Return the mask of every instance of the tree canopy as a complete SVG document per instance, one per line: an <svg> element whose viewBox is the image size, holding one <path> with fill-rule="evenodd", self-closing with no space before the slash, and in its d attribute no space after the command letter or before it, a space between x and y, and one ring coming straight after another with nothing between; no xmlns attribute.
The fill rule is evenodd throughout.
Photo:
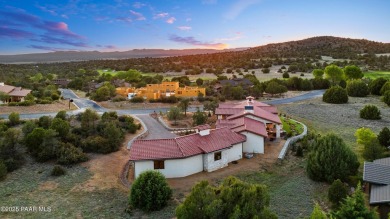
<svg viewBox="0 0 390 219"><path fill-rule="evenodd" d="M364 74L363 74L361 69L358 67L354 65L349 65L344 67L344 73L347 80L358 79L359 79L363 78Z"/></svg>
<svg viewBox="0 0 390 219"><path fill-rule="evenodd" d="M353 151L346 145L342 139L334 134L328 134L328 135L321 137L312 145L312 149L309 154L306 169L308 174L310 178L317 181L321 181L332 182L337 179L346 180L350 176L356 175L359 165L357 157Z"/></svg>
<svg viewBox="0 0 390 219"><path fill-rule="evenodd" d="M194 186L184 202L176 208L176 216L180 218L198 219L215 218L266 218L270 219L278 217L274 213L270 211L268 207L270 198L267 189L264 185L246 183L241 181L234 177L227 177L219 187L213 187L206 181L202 181Z"/></svg>
<svg viewBox="0 0 390 219"><path fill-rule="evenodd" d="M332 83L332 85L336 85L337 83L343 79L343 70L339 67L337 65L331 64L326 67L324 71L326 76L326 78L330 79L330 80Z"/></svg>

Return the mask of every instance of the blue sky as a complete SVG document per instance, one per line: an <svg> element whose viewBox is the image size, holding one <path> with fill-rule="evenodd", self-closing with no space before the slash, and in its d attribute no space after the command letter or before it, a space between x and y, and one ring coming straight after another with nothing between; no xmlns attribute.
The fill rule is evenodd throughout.
<svg viewBox="0 0 390 219"><path fill-rule="evenodd" d="M158 0L154 1L104 0L0 0L0 54L14 54L74 50L123 51L131 49L176 49L205 48L222 49L226 48L249 47L294 40L323 35L365 39L390 43L390 1L386 0L205 0Z"/></svg>

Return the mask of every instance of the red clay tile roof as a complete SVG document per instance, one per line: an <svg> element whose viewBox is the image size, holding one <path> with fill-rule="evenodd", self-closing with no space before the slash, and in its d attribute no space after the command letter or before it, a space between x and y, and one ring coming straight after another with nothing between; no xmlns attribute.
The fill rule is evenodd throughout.
<svg viewBox="0 0 390 219"><path fill-rule="evenodd" d="M0 92L3 92L8 94L9 93L14 89L16 88L14 86L6 85L1 85L0 88Z"/></svg>
<svg viewBox="0 0 390 219"><path fill-rule="evenodd" d="M179 137L172 139L139 140L134 141L130 149L130 160L153 160L170 159L183 158L199 154L207 153L227 148L235 144L247 141L245 136L234 132L227 128L221 128L219 129L211 130L209 135L201 136L199 134L195 134Z"/></svg>
<svg viewBox="0 0 390 219"><path fill-rule="evenodd" d="M232 120L237 118L242 117L246 115L253 115L253 116L279 124L281 124L281 121L278 115L274 114L260 108L254 108L254 113L243 111L241 112L227 117L228 120Z"/></svg>
<svg viewBox="0 0 390 219"><path fill-rule="evenodd" d="M267 137L268 135L264 123L261 122L250 118L244 117L243 118L239 118L238 124L243 124L232 129L234 131L239 133L243 131L247 131L260 136Z"/></svg>
<svg viewBox="0 0 390 219"><path fill-rule="evenodd" d="M20 87L18 87L16 88L9 93L7 94L10 96L24 97L32 91L28 89L23 89Z"/></svg>
<svg viewBox="0 0 390 219"><path fill-rule="evenodd" d="M233 115L238 113L244 110L245 106L249 106L247 101L240 101L242 102L234 103L224 103L220 104L215 113L217 115ZM274 106L269 105L258 101L254 101L250 104L249 105L254 106L255 109L258 108L265 110L274 114L277 114L277 108Z"/></svg>

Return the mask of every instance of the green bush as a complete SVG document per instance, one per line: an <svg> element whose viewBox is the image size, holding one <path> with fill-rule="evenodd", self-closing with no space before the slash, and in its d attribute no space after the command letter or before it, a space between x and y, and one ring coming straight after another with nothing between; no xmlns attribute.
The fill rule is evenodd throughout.
<svg viewBox="0 0 390 219"><path fill-rule="evenodd" d="M378 78L374 80L369 83L369 90L371 94L376 95L380 95L381 93L380 91L383 86L387 81L385 78L381 77Z"/></svg>
<svg viewBox="0 0 390 219"><path fill-rule="evenodd" d="M289 78L290 77L289 73L285 72L286 73L283 73L282 77L285 78Z"/></svg>
<svg viewBox="0 0 390 219"><path fill-rule="evenodd" d="M364 97L368 95L369 94L369 90L367 85L361 80L351 80L349 81L348 81L346 89L349 96L356 97Z"/></svg>
<svg viewBox="0 0 390 219"><path fill-rule="evenodd" d="M382 87L380 91L380 94L383 95L384 95L385 92L390 90L390 81L387 81Z"/></svg>
<svg viewBox="0 0 390 219"><path fill-rule="evenodd" d="M389 107L390 105L390 91L386 91L383 95L383 99L382 97L383 102L387 104Z"/></svg>
<svg viewBox="0 0 390 219"><path fill-rule="evenodd" d="M334 86L328 89L327 89L323 95L323 101L327 103L339 104L346 103L348 102L348 98L347 91L341 87L339 86Z"/></svg>
<svg viewBox="0 0 390 219"><path fill-rule="evenodd" d="M122 96L117 96L113 98L112 101L115 102L120 102L125 101L128 99Z"/></svg>
<svg viewBox="0 0 390 219"><path fill-rule="evenodd" d="M8 106L19 106L19 102L10 102L9 101Z"/></svg>
<svg viewBox="0 0 390 219"><path fill-rule="evenodd" d="M270 73L270 69L268 68L263 68L262 71L265 75L266 74Z"/></svg>
<svg viewBox="0 0 390 219"><path fill-rule="evenodd" d="M143 103L144 102L144 98L142 97L132 97L134 98L130 99L130 102L135 103Z"/></svg>
<svg viewBox="0 0 390 219"><path fill-rule="evenodd" d="M35 104L35 101L31 101L25 100L27 101L19 102L19 104L17 105L22 106L31 106Z"/></svg>
<svg viewBox="0 0 390 219"><path fill-rule="evenodd" d="M140 174L131 187L130 195L129 200L129 204L136 208L140 209L147 212L152 211L159 210L166 206L168 201L172 195L172 191L167 182L163 174L159 172L150 170L151 171L146 171Z"/></svg>
<svg viewBox="0 0 390 219"><path fill-rule="evenodd" d="M374 105L367 105L362 109L360 111L360 118L361 118L369 120L377 120L381 119L381 114L379 109Z"/></svg>
<svg viewBox="0 0 390 219"><path fill-rule="evenodd" d="M380 131L380 132L377 137L378 140L381 145L386 147L390 146L390 132L389 128L385 127Z"/></svg>
<svg viewBox="0 0 390 219"><path fill-rule="evenodd" d="M315 141L315 143L311 146L311 150L308 156L306 169L308 176L312 179L317 181L321 181L332 182L337 179L344 181L351 175L356 175L358 170L359 164L356 154L347 146L341 138L333 134L328 134L328 135L321 137Z"/></svg>
<svg viewBox="0 0 390 219"><path fill-rule="evenodd" d="M82 147L83 151L88 152L93 152L102 153L110 150L108 144L108 140L100 136L90 136L85 139L82 140Z"/></svg>
<svg viewBox="0 0 390 219"><path fill-rule="evenodd" d="M313 89L328 89L330 86L330 81L326 79L320 78L315 78L310 80L313 86Z"/></svg>
<svg viewBox="0 0 390 219"><path fill-rule="evenodd" d="M4 180L6 178L7 172L7 168L3 161L1 159L0 161L0 181Z"/></svg>
<svg viewBox="0 0 390 219"><path fill-rule="evenodd" d="M59 100L60 97L61 96L56 93L52 93L50 97L51 97L52 100Z"/></svg>
<svg viewBox="0 0 390 219"><path fill-rule="evenodd" d="M339 209L338 208L343 200L343 199L347 197L348 193L348 190L344 183L338 179L334 181L333 182L329 188L328 193L328 198L331 203L332 203L332 207L335 209Z"/></svg>
<svg viewBox="0 0 390 219"><path fill-rule="evenodd" d="M64 175L66 174L66 170L61 166L55 165L57 166L54 166L51 172L51 176L59 176Z"/></svg>
<svg viewBox="0 0 390 219"><path fill-rule="evenodd" d="M73 144L69 143L61 143L61 145L58 151L57 156L57 163L65 165L74 164L86 161L88 160L88 158L86 154L84 154L80 148L76 148Z"/></svg>
<svg viewBox="0 0 390 219"><path fill-rule="evenodd" d="M20 122L20 117L19 113L13 112L8 116L9 122L9 124L12 126L18 125Z"/></svg>

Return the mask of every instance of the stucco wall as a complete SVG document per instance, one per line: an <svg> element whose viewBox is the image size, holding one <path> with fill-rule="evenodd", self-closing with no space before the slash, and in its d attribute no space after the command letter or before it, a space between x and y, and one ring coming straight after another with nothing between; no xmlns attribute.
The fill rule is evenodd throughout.
<svg viewBox="0 0 390 219"><path fill-rule="evenodd" d="M227 166L228 166L228 154L227 150L222 150L221 153L222 155L220 160L214 161L214 153L216 153L216 152L205 154L203 156L203 160L204 170L208 172L211 172Z"/></svg>
<svg viewBox="0 0 390 219"><path fill-rule="evenodd" d="M195 173L202 172L203 170L203 164L202 155L195 155L197 156L187 157L189 158L179 159L165 160L164 165L165 169L156 170L162 173L167 178L174 178L183 177L194 174ZM138 177L141 172L148 170L153 170L154 168L154 162L152 161L136 161L135 164L135 177Z"/></svg>
<svg viewBox="0 0 390 219"><path fill-rule="evenodd" d="M246 142L243 143L243 152L252 153L259 153L264 154L264 137L262 136L256 135L250 132L241 132L241 134L244 134L247 138Z"/></svg>
<svg viewBox="0 0 390 219"><path fill-rule="evenodd" d="M230 163L230 162L242 159L243 145L244 144L241 143L234 145L232 148L227 150L228 158L228 163Z"/></svg>

